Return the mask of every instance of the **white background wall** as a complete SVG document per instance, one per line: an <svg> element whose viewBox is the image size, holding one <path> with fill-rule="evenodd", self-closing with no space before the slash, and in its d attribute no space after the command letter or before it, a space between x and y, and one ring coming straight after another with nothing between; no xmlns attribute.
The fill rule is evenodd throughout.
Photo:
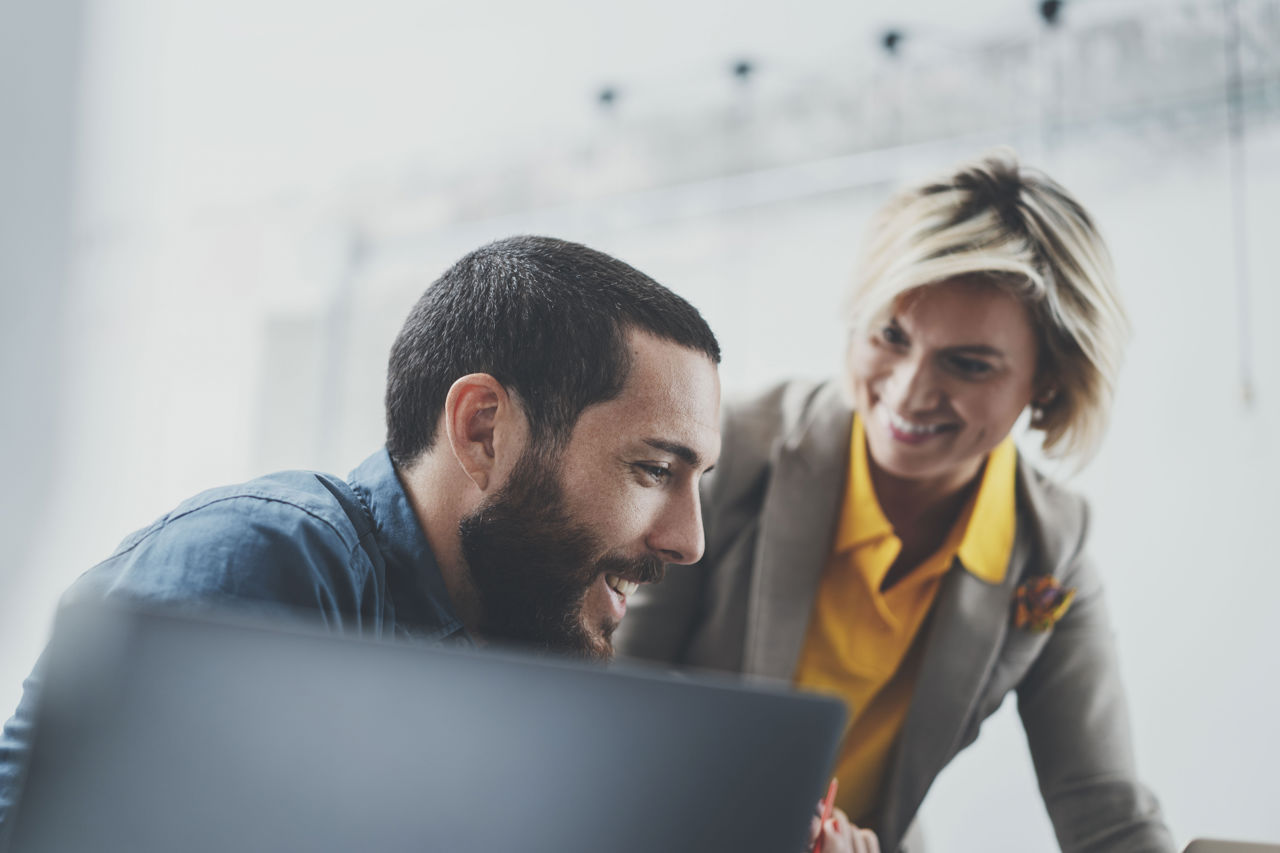
<svg viewBox="0 0 1280 853"><path fill-rule="evenodd" d="M1280 512L1276 341L1280 206L1280 98L1266 68L1244 146L1245 288L1241 291L1225 112L1209 83L1195 106L1136 121L1078 121L1047 133L1043 121L1020 121L959 139L942 134L847 150L806 139L784 139L790 100L768 100L768 71L819 99L795 123L823 114L830 93L885 74L875 49L879 28L895 23L955 68L944 103L1009 85L1009 77L970 60L969 45L1021 39L1037 25L1030 2L730 5L655 1L622 13L584 2L463 4L119 1L84 4L63 2L5 15L16 96L0 137L1 166L23 191L3 197L4 388L4 469L12 475L0 531L12 545L0 566L0 707L11 707L44 637L59 591L125 536L194 491L288 466L347 471L381 443L384 356L404 314L426 285L465 250L515 232L547 232L616 253L701 306L723 341L725 387L745 391L786 375L826 375L838 367L843 332L837 311L864 221L892 186L973 154L985 143L1010 142L1076 192L1095 213L1111 243L1136 332L1104 451L1075 482L1095 506L1094 553L1107 575L1143 774L1162 797L1175 834L1280 839L1275 768L1280 761L1280 673L1273 617L1280 581L1268 534ZM939 850L1054 849L1011 702L940 780L925 805L926 830ZM854 124L905 127L935 79L922 72L886 113L860 106ZM724 70L740 54L759 58L762 94L745 94ZM601 116L592 97L606 83L623 94L614 115ZM1157 20L1179 4L1134 3L1138 20ZM1120 7L1078 0L1077 21ZM1252 367L1252 402L1241 394L1242 358ZM1210 57L1171 62L1205 62L1204 80L1222 79ZM1054 104L1040 99L1027 112L1044 119ZM35 202L69 198L35 218Z"/></svg>

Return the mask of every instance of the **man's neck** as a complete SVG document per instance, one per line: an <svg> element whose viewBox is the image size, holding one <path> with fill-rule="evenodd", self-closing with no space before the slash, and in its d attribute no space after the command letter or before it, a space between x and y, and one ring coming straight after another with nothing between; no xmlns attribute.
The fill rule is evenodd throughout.
<svg viewBox="0 0 1280 853"><path fill-rule="evenodd" d="M480 620L480 602L463 558L458 524L472 508L466 497L474 485L456 467L428 452L411 467L397 470L413 511L437 562L454 610L469 632L474 634Z"/></svg>

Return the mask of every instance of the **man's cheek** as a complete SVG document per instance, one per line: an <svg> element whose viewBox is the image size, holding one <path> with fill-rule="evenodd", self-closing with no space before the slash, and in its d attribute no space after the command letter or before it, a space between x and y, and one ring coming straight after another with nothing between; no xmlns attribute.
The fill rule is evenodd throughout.
<svg viewBox="0 0 1280 853"><path fill-rule="evenodd" d="M603 619L609 613L611 605L608 599L608 589L601 576L588 587L581 606L581 614L588 627L598 627Z"/></svg>

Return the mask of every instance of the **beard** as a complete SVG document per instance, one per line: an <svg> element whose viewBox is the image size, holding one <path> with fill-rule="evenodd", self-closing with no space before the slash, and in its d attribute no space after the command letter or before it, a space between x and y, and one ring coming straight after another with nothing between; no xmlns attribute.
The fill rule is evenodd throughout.
<svg viewBox="0 0 1280 853"><path fill-rule="evenodd" d="M479 633L490 640L514 642L541 651L595 660L609 660L613 654L611 638L617 622L610 620L591 626L584 609L588 590L602 574L613 574L642 583L660 581L666 569L662 561L652 555L634 559L608 553L599 536L569 513L553 461L531 448L520 458L507 484L488 502L462 520L459 525L462 552L481 605Z"/></svg>

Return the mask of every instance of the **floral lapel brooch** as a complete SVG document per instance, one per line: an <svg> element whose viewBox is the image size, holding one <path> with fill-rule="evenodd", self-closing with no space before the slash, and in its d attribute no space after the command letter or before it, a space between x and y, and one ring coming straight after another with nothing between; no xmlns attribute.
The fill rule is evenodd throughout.
<svg viewBox="0 0 1280 853"><path fill-rule="evenodd" d="M1018 587L1015 594L1015 627L1028 629L1034 632L1047 632L1068 611L1076 592L1075 588L1063 589L1056 579L1051 576L1037 576Z"/></svg>

